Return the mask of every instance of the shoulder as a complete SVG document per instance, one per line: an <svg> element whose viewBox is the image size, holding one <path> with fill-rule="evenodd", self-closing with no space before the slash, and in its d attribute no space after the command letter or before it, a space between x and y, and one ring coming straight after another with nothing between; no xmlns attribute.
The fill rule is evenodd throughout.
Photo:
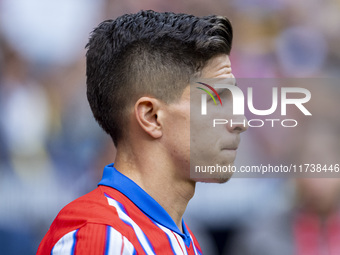
<svg viewBox="0 0 340 255"><path fill-rule="evenodd" d="M56 218L51 227L55 225L59 227L63 227L68 226L75 228L80 227L86 223L109 224L114 221L116 215L118 218L115 208L109 205L105 195L104 189L101 186L91 192L73 201L64 207L59 213Z"/></svg>
<svg viewBox="0 0 340 255"><path fill-rule="evenodd" d="M53 255L66 254L75 255L79 254L84 255L94 255L111 254L118 251L124 254L135 254L136 250L132 243L121 233L111 226L107 225L91 223L87 223L78 229L69 232L65 234L55 243L50 243L46 242L39 246L37 255L49 254Z"/></svg>
<svg viewBox="0 0 340 255"><path fill-rule="evenodd" d="M79 246L81 251L82 243L88 247L94 247L95 250L102 250L107 239L111 237L115 237L115 240L120 240L122 244L124 243L126 248L133 247L125 236L129 234L126 227L119 218L116 208L108 203L108 200L105 192L109 191L111 196L117 196L123 204L126 199L121 193L111 188L99 186L99 187L87 194L73 201L64 207L59 213L51 225L40 245L37 254L51 254L52 250L57 251L62 245L63 249L71 249ZM94 245L90 245L92 241Z"/></svg>

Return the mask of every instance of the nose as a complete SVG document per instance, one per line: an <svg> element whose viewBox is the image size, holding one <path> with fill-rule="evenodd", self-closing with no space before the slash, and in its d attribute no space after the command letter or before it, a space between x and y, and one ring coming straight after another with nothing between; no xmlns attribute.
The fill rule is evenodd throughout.
<svg viewBox="0 0 340 255"><path fill-rule="evenodd" d="M248 128L249 127L247 118L243 115L234 115L229 121L227 125L227 128L229 132L234 133L241 133L247 130Z"/></svg>

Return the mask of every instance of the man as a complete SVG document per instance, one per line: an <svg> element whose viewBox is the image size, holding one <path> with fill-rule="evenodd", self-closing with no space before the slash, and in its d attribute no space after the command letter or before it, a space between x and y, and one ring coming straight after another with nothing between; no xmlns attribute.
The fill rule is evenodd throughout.
<svg viewBox="0 0 340 255"><path fill-rule="evenodd" d="M225 17L211 16L200 18L186 14L160 13L149 11L142 11L136 14L124 15L116 19L103 22L93 32L87 46L87 96L95 118L101 126L111 137L117 148L116 162L105 167L103 177L97 189L67 205L58 215L39 247L37 254L201 254L199 244L183 221L182 217L188 203L194 194L196 180L190 178L190 79L195 78L233 78L229 56L232 39L232 30L230 22ZM224 137L233 141L233 148L230 148L230 161L234 160L240 133L247 127L234 126L223 128ZM222 176L213 181L225 182L229 177Z"/></svg>

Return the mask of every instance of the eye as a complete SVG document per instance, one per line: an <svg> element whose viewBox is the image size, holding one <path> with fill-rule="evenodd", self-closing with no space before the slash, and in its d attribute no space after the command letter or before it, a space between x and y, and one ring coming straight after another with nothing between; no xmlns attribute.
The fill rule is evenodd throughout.
<svg viewBox="0 0 340 255"><path fill-rule="evenodd" d="M221 98L225 99L229 99L231 97L231 93L230 90L227 89L222 91L219 93L220 98L223 99Z"/></svg>

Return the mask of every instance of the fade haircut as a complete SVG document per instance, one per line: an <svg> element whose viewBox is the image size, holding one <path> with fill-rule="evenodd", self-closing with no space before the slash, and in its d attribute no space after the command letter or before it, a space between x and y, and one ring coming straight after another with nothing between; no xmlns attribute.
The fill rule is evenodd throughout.
<svg viewBox="0 0 340 255"><path fill-rule="evenodd" d="M141 11L135 14L128 14L121 16L114 20L107 20L103 22L92 32L87 46L87 67L86 71L87 79L87 97L95 118L100 125L112 138L115 145L124 137L128 122L128 112L138 99L142 96L151 96L168 103L174 102L179 99L185 89L189 84L191 78L198 76L201 70L209 59L219 54L230 54L233 34L230 22L226 17L212 15L204 17L197 17L192 15L169 13L171 12L160 13L152 11Z"/></svg>

